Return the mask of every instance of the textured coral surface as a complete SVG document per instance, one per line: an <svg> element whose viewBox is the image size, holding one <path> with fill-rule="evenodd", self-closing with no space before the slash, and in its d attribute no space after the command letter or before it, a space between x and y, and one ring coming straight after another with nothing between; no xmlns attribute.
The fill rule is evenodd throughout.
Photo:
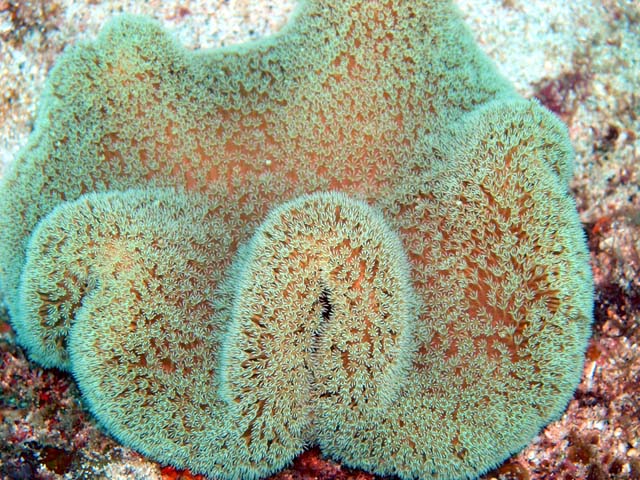
<svg viewBox="0 0 640 480"><path fill-rule="evenodd" d="M597 52L601 45L595 43L593 58L577 58L574 67L557 78L546 79L536 90L537 96L551 109L558 112L571 124L573 139L577 142L581 174L576 182L592 254L597 291L595 334L589 349L582 382L564 417L547 428L528 449L486 478L638 478L638 390L634 381L638 371L638 263L637 142L637 102L622 99L613 106L599 88L606 83L613 95L626 87L617 83L616 69L625 67ZM77 478L92 478L95 474L113 478L192 478L189 474L169 468L162 469L113 443L98 432L77 404L78 392L68 377L55 371L44 371L27 363L9 328L5 325L2 344L3 438L7 438L7 448L3 450L2 472L10 478L55 478L63 474ZM332 462L321 459L317 450L300 455L292 468L278 475L282 478L371 478L365 474L349 471ZM606 43L624 46L639 15L632 4L606 4L607 10L600 12ZM589 96L593 100L591 104L580 103Z"/></svg>

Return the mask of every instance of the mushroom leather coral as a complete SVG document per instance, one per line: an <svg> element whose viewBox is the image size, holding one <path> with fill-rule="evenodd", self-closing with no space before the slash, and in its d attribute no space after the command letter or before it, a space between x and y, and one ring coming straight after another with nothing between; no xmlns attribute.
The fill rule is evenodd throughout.
<svg viewBox="0 0 640 480"><path fill-rule="evenodd" d="M0 185L0 282L18 339L36 362L72 372L91 411L114 437L154 459L216 478L260 478L282 469L309 444L352 467L408 478L475 478L526 445L539 429L562 413L578 382L592 317L592 284L584 238L569 187L573 154L564 125L537 103L519 98L475 46L450 1L301 1L290 23L277 35L244 45L205 52L184 51L153 21L124 15L110 23L95 42L82 44L66 52L50 75L32 135Z"/></svg>

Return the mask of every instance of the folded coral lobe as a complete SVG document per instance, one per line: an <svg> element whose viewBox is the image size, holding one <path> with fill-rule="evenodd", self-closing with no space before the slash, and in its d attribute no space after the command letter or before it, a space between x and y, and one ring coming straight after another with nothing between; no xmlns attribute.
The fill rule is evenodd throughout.
<svg viewBox="0 0 640 480"><path fill-rule="evenodd" d="M33 358L45 365L66 368L73 373L88 407L106 429L121 442L161 462L202 472L216 478L258 478L281 468L302 450L303 440L281 428L269 438L268 457L245 444L239 426L229 422L228 407L218 394L220 377L216 361L230 306L230 295L221 280L232 253L232 237L222 234L228 226L205 197L196 194L184 195L171 190L149 189L84 195L75 202L66 202L41 221L29 244L27 268L21 282L21 311L24 327L19 336Z"/></svg>
<svg viewBox="0 0 640 480"><path fill-rule="evenodd" d="M303 196L274 210L257 230L241 260L241 272L235 286L235 299L221 361L222 395L231 403L236 424L247 424L247 441L260 443L265 429L259 427L275 421L278 428L293 426L307 442L315 444L318 430L324 430L326 426L313 420L328 415L352 418L355 425L369 408L393 405L403 387L413 350L411 339L416 301L410 284L409 269L400 240L389 228L380 214L363 202L356 201L343 194L333 192Z"/></svg>
<svg viewBox="0 0 640 480"><path fill-rule="evenodd" d="M407 182L397 223L413 266L414 286L425 307L415 327L417 345L412 368L402 396L392 409L374 409L367 428L347 429L341 419L325 418L328 428L321 440L324 449L352 464L384 474L398 473L402 478L472 478L493 467L527 444L542 426L561 415L580 378L592 316L592 282L584 236L563 173L570 169L572 152L563 125L549 113L533 102L495 102L466 116L435 144L425 146L425 154L447 160L422 176Z"/></svg>
<svg viewBox="0 0 640 480"><path fill-rule="evenodd" d="M108 24L95 42L79 44L64 54L51 73L39 110L33 135L4 180L0 196L0 279L7 303L13 309L27 239L37 222L58 204L89 192L155 186L177 186L206 193L222 204L220 208L243 212L248 224L238 226L237 239L244 242L272 206L313 191L342 190L375 201L403 181L406 163L414 154L416 143L479 104L512 91L477 50L447 1L407 1L373 2L352 0L345 2L302 1L288 26L274 36L237 47L194 53L179 47L153 20L123 15Z"/></svg>

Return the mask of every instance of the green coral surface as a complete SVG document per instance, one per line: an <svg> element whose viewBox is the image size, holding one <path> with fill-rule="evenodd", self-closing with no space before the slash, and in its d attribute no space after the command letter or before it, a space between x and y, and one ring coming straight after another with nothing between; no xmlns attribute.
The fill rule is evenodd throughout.
<svg viewBox="0 0 640 480"><path fill-rule="evenodd" d="M573 154L564 125L536 102L520 99L473 43L451 2L443 0L336 1L302 0L289 24L275 36L230 48L191 53L178 45L154 21L123 15L108 24L97 40L67 50L51 73L31 137L0 184L0 286L19 340L35 362L73 372L90 410L114 437L156 460L216 478L259 478L280 470L310 444L350 466L403 478L465 479L477 477L526 445L544 425L561 415L578 382L592 317L592 283L583 231L568 190Z"/></svg>

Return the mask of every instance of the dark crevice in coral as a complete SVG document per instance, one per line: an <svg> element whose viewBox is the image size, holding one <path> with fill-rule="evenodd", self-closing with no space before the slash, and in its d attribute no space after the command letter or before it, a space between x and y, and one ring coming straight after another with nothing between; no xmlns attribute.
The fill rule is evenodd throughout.
<svg viewBox="0 0 640 480"><path fill-rule="evenodd" d="M322 309L321 313L323 320L328 321L332 318L333 310L333 306L330 301L330 293L327 288L323 288L318 300Z"/></svg>

